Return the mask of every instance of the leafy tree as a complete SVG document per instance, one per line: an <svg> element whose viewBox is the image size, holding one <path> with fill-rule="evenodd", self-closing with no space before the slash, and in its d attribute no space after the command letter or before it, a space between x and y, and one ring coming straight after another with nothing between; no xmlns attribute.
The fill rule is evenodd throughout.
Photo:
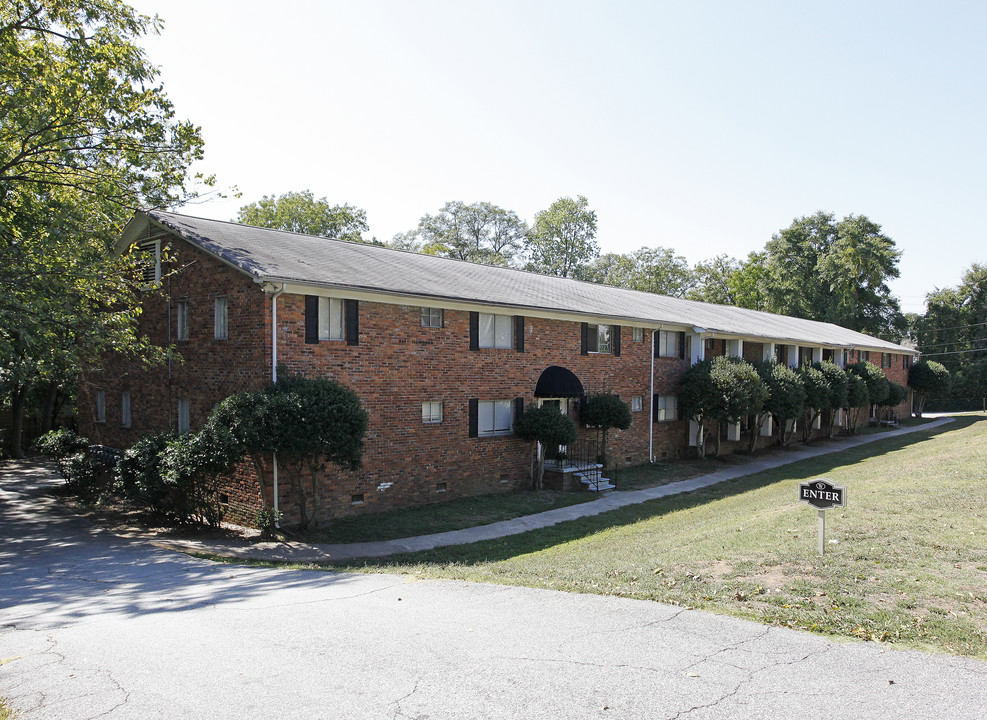
<svg viewBox="0 0 987 720"><path fill-rule="evenodd" d="M608 463L607 449L609 430L614 429L627 430L631 424L631 413L628 404L620 400L619 396L607 393L589 395L581 412L581 419L587 426L596 427L601 434L600 461L605 467Z"/></svg>
<svg viewBox="0 0 987 720"><path fill-rule="evenodd" d="M746 416L760 413L768 396L768 391L760 376L753 366L739 358L720 357L701 361L687 371L680 383L679 406L684 416L698 424L697 449L700 457L705 457L705 438L713 422L734 424ZM716 455L720 452L718 431L716 437Z"/></svg>
<svg viewBox="0 0 987 720"><path fill-rule="evenodd" d="M536 213L534 226L527 238L525 247L530 257L529 269L561 277L578 277L581 268L600 253L595 239L597 227L596 213L589 209L587 198L579 195L575 200L569 197L560 198L546 210Z"/></svg>
<svg viewBox="0 0 987 720"><path fill-rule="evenodd" d="M858 427L859 421L859 415L861 408L869 408L870 404L870 397L868 389L868 385L864 378L852 371L847 371L847 396L845 408L848 416L848 429L850 433L855 433Z"/></svg>
<svg viewBox="0 0 987 720"><path fill-rule="evenodd" d="M599 257L583 266L578 272L578 277L589 281L612 286L677 297L683 297L694 283L694 277L684 257L675 255L673 250L661 247L650 248L643 247L635 251L621 255L610 253Z"/></svg>
<svg viewBox="0 0 987 720"><path fill-rule="evenodd" d="M805 390L806 400L803 417L802 440L807 443L811 437L813 424L823 411L831 406L831 399L832 395L829 382L825 374L815 366L804 366L799 370Z"/></svg>
<svg viewBox="0 0 987 720"><path fill-rule="evenodd" d="M767 254L765 288L767 310L792 316L830 322L858 331L880 336L898 336L905 328L897 299L892 295L887 282L899 276L898 263L901 254L892 239L881 232L881 227L864 216L848 216L837 222L833 214L820 212L812 216L796 219L791 226L774 235L766 246Z"/></svg>
<svg viewBox="0 0 987 720"><path fill-rule="evenodd" d="M870 406L878 406L885 400L889 392L888 382L882 369L872 363L865 361L860 361L847 367L847 372L861 378L867 386L868 417L870 413ZM859 419L859 406L849 406L855 408L853 415L852 425L857 428Z"/></svg>
<svg viewBox="0 0 987 720"><path fill-rule="evenodd" d="M469 204L456 201L447 203L434 215L426 215L422 217L416 230L395 237L392 243L409 243L420 244L424 253L489 265L508 266L515 260L521 250L528 231L527 225L513 212L487 202L480 202Z"/></svg>
<svg viewBox="0 0 987 720"><path fill-rule="evenodd" d="M0 190L0 280L5 290L0 297L0 385L11 401L14 429L10 437L10 452L18 457L25 405L33 387L44 386L50 398L77 376L81 366L110 348L148 356L149 348L136 331L137 297L132 283L134 258L114 258L112 245L133 208L169 205L190 196L188 166L203 155L199 128L176 119L173 107L157 80L158 72L135 41L147 32L157 32L160 23L115 0L43 0L0 4Z"/></svg>
<svg viewBox="0 0 987 720"><path fill-rule="evenodd" d="M950 374L946 367L938 362L930 360L921 360L910 367L908 378L908 385L916 393L916 404L915 411L917 416L921 417L927 397L942 397L949 393L951 382Z"/></svg>
<svg viewBox="0 0 987 720"><path fill-rule="evenodd" d="M764 287L766 275L766 253L751 252L746 260L742 261L723 255L698 263L693 270L694 284L684 296L690 299L705 302L761 310L765 307Z"/></svg>
<svg viewBox="0 0 987 720"><path fill-rule="evenodd" d="M918 347L925 359L933 359L948 369L953 379L948 404L950 409L970 409L982 407L983 398L987 396L987 264L973 264L963 275L958 287L938 289L926 298L927 309L925 315L915 320L913 330Z"/></svg>
<svg viewBox="0 0 987 720"><path fill-rule="evenodd" d="M829 388L828 404L823 409L831 414L827 434L831 439L834 434L835 422L837 411L846 406L848 393L848 382L847 373L841 368L829 361L814 363L814 367L823 373L826 378Z"/></svg>
<svg viewBox="0 0 987 720"><path fill-rule="evenodd" d="M277 197L264 195L261 200L241 207L238 212L236 221L244 224L348 241L365 242L362 233L369 231L366 213L363 209L347 204L331 206L325 197L316 200L312 192L307 190L300 192L288 192Z"/></svg>
<svg viewBox="0 0 987 720"><path fill-rule="evenodd" d="M904 402L908 395L908 391L906 387L896 382L888 381L889 391L887 398L880 404L883 414L888 417L892 417L894 408Z"/></svg>
<svg viewBox="0 0 987 720"><path fill-rule="evenodd" d="M632 288L634 282L635 262L629 254L606 253L596 258L582 267L579 271L578 275L580 279L613 287Z"/></svg>
<svg viewBox="0 0 987 720"><path fill-rule="evenodd" d="M532 484L535 489L543 489L545 451L549 448L571 444L577 437L576 429L571 419L556 407L551 405L544 405L540 407L529 405L521 416L516 419L513 427L515 435L521 439L532 443Z"/></svg>
<svg viewBox="0 0 987 720"><path fill-rule="evenodd" d="M684 257L675 255L672 249L661 247L650 248L643 247L629 254L635 266L631 278L630 289L676 297L683 297L696 281Z"/></svg>
<svg viewBox="0 0 987 720"><path fill-rule="evenodd" d="M752 363L768 392L761 411L755 414L755 420L750 441L749 452L753 453L761 428L768 416L773 416L778 424L779 443L786 446L790 439L789 427L793 421L802 415L805 404L805 390L799 373L785 365L770 361Z"/></svg>

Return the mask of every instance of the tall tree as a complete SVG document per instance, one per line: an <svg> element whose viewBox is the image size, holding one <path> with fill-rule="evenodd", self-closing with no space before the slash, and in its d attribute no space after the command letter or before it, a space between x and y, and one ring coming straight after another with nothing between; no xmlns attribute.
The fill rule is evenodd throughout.
<svg viewBox="0 0 987 720"><path fill-rule="evenodd" d="M653 248L646 247L621 255L610 253L601 256L581 267L576 274L582 279L602 284L676 297L683 297L694 283L694 275L684 257L676 255L672 249L658 246Z"/></svg>
<svg viewBox="0 0 987 720"><path fill-rule="evenodd" d="M171 205L191 195L189 165L203 154L199 128L176 119L173 107L157 80L158 71L134 41L161 26L158 19L140 15L119 0L0 0L0 279L5 290L0 299L0 381L12 404L15 429L10 438L11 452L18 455L25 400L31 387L41 383L63 383L76 376L80 365L108 348L143 351L147 348L136 333L137 289L131 282L134 259L114 257L112 245L133 208Z"/></svg>
<svg viewBox="0 0 987 720"><path fill-rule="evenodd" d="M897 299L891 293L886 281L899 276L898 263L901 254L892 239L881 232L881 227L864 216L848 216L837 222L831 213L819 212L812 216L800 218L774 236L766 245L767 259L766 298L768 311L835 323L865 333L896 338L904 331L904 322Z"/></svg>
<svg viewBox="0 0 987 720"><path fill-rule="evenodd" d="M581 268L599 255L599 248L596 242L597 220L595 211L590 210L585 196L575 198L565 197L558 199L546 210L536 213L533 230L527 238L526 249L530 256L529 269L561 277L578 277Z"/></svg>
<svg viewBox="0 0 987 720"><path fill-rule="evenodd" d="M325 197L316 199L311 191L306 190L299 192L288 192L277 197L264 195L261 200L241 207L235 221L246 224L348 241L365 242L362 233L369 231L366 214L363 209L347 204L331 206Z"/></svg>
<svg viewBox="0 0 987 720"><path fill-rule="evenodd" d="M527 225L512 211L506 210L488 202L466 203L454 201L446 203L435 215L427 214L422 217L416 230L396 236L391 244L406 245L410 240L421 244L423 253L490 265L507 266L513 263L522 249L528 230Z"/></svg>
<svg viewBox="0 0 987 720"><path fill-rule="evenodd" d="M688 299L758 310L765 309L764 287L766 274L766 254L762 252L751 252L745 261L723 255L699 263L693 268L694 284L685 295Z"/></svg>

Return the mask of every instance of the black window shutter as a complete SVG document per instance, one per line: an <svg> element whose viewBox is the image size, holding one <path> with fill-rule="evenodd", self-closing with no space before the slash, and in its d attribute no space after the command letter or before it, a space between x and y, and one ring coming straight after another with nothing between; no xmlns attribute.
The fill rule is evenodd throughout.
<svg viewBox="0 0 987 720"><path fill-rule="evenodd" d="M678 332L679 340L679 355L680 359L685 359L685 332Z"/></svg>
<svg viewBox="0 0 987 720"><path fill-rule="evenodd" d="M348 299L345 302L345 330L346 344L353 346L359 345L359 301Z"/></svg>
<svg viewBox="0 0 987 720"><path fill-rule="evenodd" d="M469 400L469 437L474 438L478 437L478 399L473 398Z"/></svg>
<svg viewBox="0 0 987 720"><path fill-rule="evenodd" d="M470 350L479 350L479 312L470 312L469 321L470 334L469 345Z"/></svg>
<svg viewBox="0 0 987 720"><path fill-rule="evenodd" d="M659 407L659 395L654 393L652 401L652 419L653 423L658 423Z"/></svg>
<svg viewBox="0 0 987 720"><path fill-rule="evenodd" d="M319 319L318 315L319 305L319 300L318 296L305 295L305 302L304 320L305 328L305 343L312 344L317 344L319 341Z"/></svg>
<svg viewBox="0 0 987 720"><path fill-rule="evenodd" d="M515 340L515 348L517 352L524 352L524 340L525 320L524 316L515 316L514 320Z"/></svg>
<svg viewBox="0 0 987 720"><path fill-rule="evenodd" d="M514 417L515 421L519 420L523 416L524 412L524 397L516 397L515 400L515 410Z"/></svg>
<svg viewBox="0 0 987 720"><path fill-rule="evenodd" d="M619 357L621 353L621 326L616 324L613 328L613 355Z"/></svg>
<svg viewBox="0 0 987 720"><path fill-rule="evenodd" d="M581 348L580 352L583 356L588 354L588 323L581 323Z"/></svg>

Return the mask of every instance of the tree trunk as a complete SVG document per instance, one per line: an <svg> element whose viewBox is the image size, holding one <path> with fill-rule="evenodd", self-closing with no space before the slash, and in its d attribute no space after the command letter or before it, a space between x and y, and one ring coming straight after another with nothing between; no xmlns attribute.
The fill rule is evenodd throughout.
<svg viewBox="0 0 987 720"><path fill-rule="evenodd" d="M714 449L714 457L720 457L721 451L721 423L717 420L715 424Z"/></svg>
<svg viewBox="0 0 987 720"><path fill-rule="evenodd" d="M40 420L40 431L43 435L53 429L55 417L59 388L57 383L53 382L48 384Z"/></svg>
<svg viewBox="0 0 987 720"><path fill-rule="evenodd" d="M696 440L697 454L700 459L705 458L705 442L704 421L700 419L697 423L697 431Z"/></svg>
<svg viewBox="0 0 987 720"><path fill-rule="evenodd" d="M761 413L756 415L751 432L751 437L748 449L748 454L753 454L756 449L757 441L764 423L768 416L768 413Z"/></svg>
<svg viewBox="0 0 987 720"><path fill-rule="evenodd" d="M18 384L12 392L11 399L11 413L12 417L11 434L8 447L12 458L19 459L24 457L22 443L26 397L31 388L30 382L23 384Z"/></svg>

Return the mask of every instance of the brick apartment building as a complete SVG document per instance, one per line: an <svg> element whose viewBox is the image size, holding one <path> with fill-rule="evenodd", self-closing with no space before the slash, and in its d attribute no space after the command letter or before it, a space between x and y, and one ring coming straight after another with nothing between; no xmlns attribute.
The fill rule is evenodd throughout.
<svg viewBox="0 0 987 720"><path fill-rule="evenodd" d="M322 491L327 517L379 510L520 487L528 482L531 447L510 434L514 415L527 404L549 402L576 416L583 395L611 391L632 406L631 428L612 433L608 455L620 465L678 456L694 442L688 422L678 417L676 396L679 379L700 358L724 354L796 364L829 358L840 365L865 358L883 367L889 378L904 385L914 351L839 326L400 251L151 210L136 214L119 242L122 250L136 245L149 259L142 328L156 345L174 345L182 358L149 370L118 356L84 379L80 393L80 428L94 442L124 449L147 432L197 430L217 403L234 393L263 386L281 373L331 377L355 390L369 416L362 470L336 473ZM230 516L250 517L259 504L255 482L231 483L226 493ZM287 488L280 486L274 501L290 521L293 507ZM740 440L740 426L726 429L727 445ZM596 431L580 428L583 438L592 439Z"/></svg>

